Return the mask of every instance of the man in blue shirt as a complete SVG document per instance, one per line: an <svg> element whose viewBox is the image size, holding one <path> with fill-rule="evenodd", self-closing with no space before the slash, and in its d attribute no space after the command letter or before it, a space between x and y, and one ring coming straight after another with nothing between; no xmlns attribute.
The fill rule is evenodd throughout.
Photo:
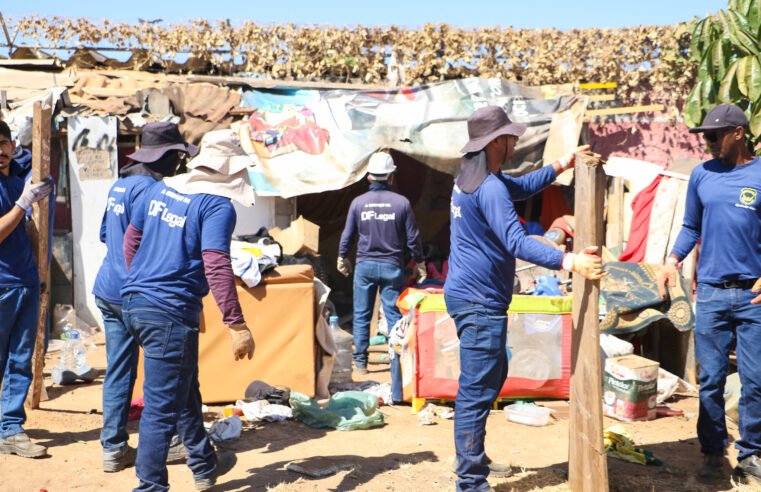
<svg viewBox="0 0 761 492"><path fill-rule="evenodd" d="M103 469L107 472L117 472L135 463L135 449L129 446L126 426L137 372L138 354L138 343L125 326L122 313L122 298L120 292L126 276L126 266L122 250L124 235L141 197L146 189L165 177L174 175L183 153L195 157L199 148L184 141L177 126L169 122L148 123L143 129L140 149L128 156L134 162L122 170L119 178L110 189L100 231L100 239L107 247L107 253L97 275L93 289L96 303L102 314L106 338L107 369L103 384L103 425L100 438L103 451ZM170 451L169 461L175 461L182 450L177 441Z"/></svg>
<svg viewBox="0 0 761 492"><path fill-rule="evenodd" d="M699 379L700 406L697 430L705 463L697 475L703 482L726 479L724 454L728 443L725 415L724 389L729 367L729 353L735 347L742 392L739 404L739 430L741 438L734 443L739 452L734 475L740 481L761 483L761 364L758 356L761 344L761 296L755 297L761 289L761 281L754 283L761 275L761 159L754 156L746 140L749 133L748 119L739 107L727 103L715 107L707 115L701 126L689 131L693 133L702 133L713 158L696 167L691 174L688 186L683 225L672 250L663 267L658 282L663 298L667 297L666 285L674 286L678 265L701 239L701 245L697 276L696 328L695 345L697 362L700 366Z"/></svg>
<svg viewBox="0 0 761 492"><path fill-rule="evenodd" d="M254 193L248 178L248 167L252 162L241 148L237 134L231 130L208 132L202 140L200 154L188 164L189 172L158 182L147 189L132 216L124 237L124 258L129 272L121 290L125 326L136 337L144 353L144 408L141 418L136 470L140 483L136 491L160 492L169 490L166 462L171 439L176 429L188 455L187 463L192 471L197 490L206 490L214 486L218 477L231 469L237 460L232 452L215 453L204 428L198 376L198 338L204 297L211 291L223 315L223 322L228 325L235 361L253 357L254 341L242 315L230 259L230 246L236 215L231 198L246 206L254 205Z"/></svg>
<svg viewBox="0 0 761 492"><path fill-rule="evenodd" d="M0 321L0 384L2 388L2 405L0 409L0 453L32 458L46 455L46 447L31 442L22 427L26 420L24 405L28 390L32 382L32 363L39 313L40 280L37 266L34 260L31 243L25 229L24 217L33 204L49 195L52 188L52 179L39 183L26 182L20 177L21 169L11 158L15 148L10 129L5 122L0 121Z"/></svg>
<svg viewBox="0 0 761 492"><path fill-rule="evenodd" d="M550 185L561 171L574 166L576 153L517 179L501 175L501 166L513 157L518 138L527 128L523 125L511 122L502 108L491 106L476 110L468 120L469 141L463 149L460 173L456 179L451 202L451 250L448 275L444 287L447 310L455 324L460 344L460 373L454 425L456 455L457 491L490 491L486 478L495 465L491 463L484 450L486 419L507 377L507 310L511 301L516 257L549 268L571 270L593 280L603 277L601 259L595 255L596 247L585 248L581 254L566 253L528 237L519 221L512 201L525 199ZM580 147L577 152L587 151L588 147Z"/></svg>
<svg viewBox="0 0 761 492"><path fill-rule="evenodd" d="M368 166L370 190L352 201L347 217L347 221L340 239L337 269L345 276L351 275L351 264L347 257L358 233L359 237L357 249L356 270L354 274L354 304L353 333L355 350L353 356L355 367L358 374L367 374L369 331L376 291L379 290L389 331L401 317L396 301L404 287L404 258L405 246L409 249L416 263L416 274L418 282L424 281L427 276L418 229L410 203L405 197L391 191L396 167L390 154L383 152L377 152L371 156ZM393 396L394 401L402 401L402 392L398 357L391 361Z"/></svg>

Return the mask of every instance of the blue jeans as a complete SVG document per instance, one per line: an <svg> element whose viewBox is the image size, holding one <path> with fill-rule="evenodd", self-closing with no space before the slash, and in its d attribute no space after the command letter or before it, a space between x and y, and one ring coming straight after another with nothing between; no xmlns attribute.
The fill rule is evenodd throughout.
<svg viewBox="0 0 761 492"><path fill-rule="evenodd" d="M739 430L741 438L735 442L739 460L761 453L761 360L758 355L761 348L761 305L751 305L750 301L756 296L748 289L722 289L700 282L697 292L696 325L695 347L697 360L700 365L699 384L700 409L697 428L702 452L708 454L723 455L728 444L728 438L725 419L725 402L723 397L729 366L729 351L736 346L738 370L742 387L739 403Z"/></svg>
<svg viewBox="0 0 761 492"><path fill-rule="evenodd" d="M354 275L354 309L353 328L354 348L353 359L356 367L366 367L368 358L369 334L370 326L375 299L376 290L380 288L380 293L383 310L390 330L402 316L396 306L396 302L403 289L404 281L404 271L399 265L385 262L365 260L357 263Z"/></svg>
<svg viewBox="0 0 761 492"><path fill-rule="evenodd" d="M32 363L39 313L39 284L31 287L0 288L0 340L0 383L2 390L0 408L0 438L6 438L22 432L26 417L24 403L33 378Z"/></svg>
<svg viewBox="0 0 761 492"><path fill-rule="evenodd" d="M456 472L458 476L456 487L458 492L487 490L489 486L486 479L489 473L484 446L486 431L486 421L493 404L506 380L508 371L507 344L507 310L491 308L447 296L445 299L448 313L454 321L460 343L460 368L459 387L455 402L454 434L457 463Z"/></svg>
<svg viewBox="0 0 761 492"><path fill-rule="evenodd" d="M107 367L103 385L103 423L100 438L104 451L117 451L127 445L129 436L126 428L137 371L138 357L138 343L124 323L121 305L111 303L101 298L96 296L94 301L102 314L106 338L106 345Z"/></svg>
<svg viewBox="0 0 761 492"><path fill-rule="evenodd" d="M136 491L165 491L169 489L166 462L170 442L176 429L188 453L187 463L195 478L204 478L213 475L217 465L216 456L203 425L202 408L198 379L198 327L167 313L139 294L129 294L124 298L123 311L125 324L136 338L144 353L144 383L143 388L145 408L142 413L140 426L136 470L140 483Z"/></svg>

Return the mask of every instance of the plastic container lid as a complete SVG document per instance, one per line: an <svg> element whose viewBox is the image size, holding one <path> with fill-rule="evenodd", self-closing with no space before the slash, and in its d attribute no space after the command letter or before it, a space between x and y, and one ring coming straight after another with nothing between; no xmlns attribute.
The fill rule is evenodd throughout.
<svg viewBox="0 0 761 492"><path fill-rule="evenodd" d="M505 407L505 411L506 419L521 424L533 426L546 426L549 422L550 414L553 413L551 409L530 404L514 404Z"/></svg>

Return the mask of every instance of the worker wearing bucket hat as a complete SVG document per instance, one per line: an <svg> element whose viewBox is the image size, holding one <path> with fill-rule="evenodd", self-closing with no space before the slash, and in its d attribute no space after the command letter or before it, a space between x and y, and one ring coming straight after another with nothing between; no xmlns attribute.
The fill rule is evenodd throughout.
<svg viewBox="0 0 761 492"><path fill-rule="evenodd" d="M528 237L520 223L512 201L525 199L550 185L561 171L575 165L575 152L551 165L516 179L505 176L500 172L501 166L513 157L517 141L527 128L510 120L501 107L489 106L475 111L468 120L469 140L463 149L460 173L456 179L451 201L451 250L448 275L444 287L447 310L455 324L460 343L460 373L454 426L458 491L479 491L490 490L486 478L495 469L505 475L510 473L509 466L492 464L484 450L486 419L506 379L508 366L507 343L507 310L511 301L516 257L548 268L572 270L590 279L598 279L603 275L601 259L594 254L596 248L587 248L581 254L566 253ZM588 149L584 147L576 150L583 152Z"/></svg>
<svg viewBox="0 0 761 492"><path fill-rule="evenodd" d="M723 103L711 109L700 126L690 129L690 133L701 133L713 158L697 166L692 172L689 180L682 228L659 274L658 285L665 300L668 296L667 285L674 286L678 275L678 266L701 240L700 253L697 269L697 285L695 353L699 366L699 392L700 404L697 431L705 463L696 474L699 480L716 484L728 479L726 452L728 437L725 413L724 389L729 368L730 350L736 350L738 371L742 385L739 403L739 438L733 442L738 451L738 463L734 471L734 478L755 488L761 486L761 364L757 356L761 343L761 219L761 159L755 156L747 138L750 133L748 118L739 106Z"/></svg>
<svg viewBox="0 0 761 492"><path fill-rule="evenodd" d="M97 275L93 289L96 304L101 312L105 328L107 365L103 386L103 424L100 438L103 451L103 469L107 472L115 472L133 464L135 459L135 449L128 445L128 435L126 427L137 370L138 356L138 345L136 340L125 326L122 311L122 298L120 292L127 274L122 249L124 235L132 215L144 192L157 181L174 174L183 153L194 157L199 149L184 140L175 124L168 122L148 123L143 129L140 149L128 156L135 162L121 170L120 177L110 188L101 226L100 239L107 246L107 253ZM73 380L93 378L94 374L75 374L54 368L53 381L60 384ZM181 445L177 441L170 452L173 461L182 456Z"/></svg>
<svg viewBox="0 0 761 492"><path fill-rule="evenodd" d="M241 148L236 133L228 129L206 133L202 141L200 153L188 164L189 172L157 183L145 192L140 209L133 213L124 241L124 257L129 271L122 292L125 322L137 338L144 353L144 409L142 414L136 468L140 484L136 490L169 490L166 462L170 440L176 428L188 454L188 461L198 490L206 490L214 485L218 477L231 469L235 463L235 455L228 452L216 454L204 429L198 380L198 340L203 298L211 291L223 315L223 322L229 326L234 359L253 358L254 341L243 317L237 294L230 258L230 245L236 217L231 199L247 206L254 204L254 193L248 179L248 166L253 163Z"/></svg>
<svg viewBox="0 0 761 492"><path fill-rule="evenodd" d="M409 249L416 264L416 274L418 282L425 280L426 273L419 232L411 206L407 199L391 190L396 169L392 156L385 152L377 152L371 156L368 166L370 191L354 199L350 206L345 227L340 239L337 269L345 276L350 276L352 268L348 257L355 238L358 234L357 259L353 282L354 307L353 332L355 351L352 357L358 374L367 374L369 331L376 290L380 289L380 296L389 330L402 317L396 305L396 300L404 286L404 260L405 246ZM401 401L401 384L394 384L394 401ZM396 371L397 358L395 364L392 360L392 373Z"/></svg>

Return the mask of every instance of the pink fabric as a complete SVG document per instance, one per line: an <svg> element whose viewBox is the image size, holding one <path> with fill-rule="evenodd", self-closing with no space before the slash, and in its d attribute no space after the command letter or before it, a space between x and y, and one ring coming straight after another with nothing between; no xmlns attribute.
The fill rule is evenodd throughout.
<svg viewBox="0 0 761 492"><path fill-rule="evenodd" d="M236 286L229 253L216 250L207 250L202 253L206 278L212 293L223 316L223 323L230 325L243 323L244 319L237 294Z"/></svg>
<svg viewBox="0 0 761 492"><path fill-rule="evenodd" d="M123 254L128 271L129 270L142 238L142 231L130 224L125 232L123 243Z"/></svg>
<svg viewBox="0 0 761 492"><path fill-rule="evenodd" d="M655 198L658 187L664 175L658 175L653 182L640 192L634 199L632 203L633 216L628 240L625 249L618 260L638 263L643 262L645 258L650 219Z"/></svg>

